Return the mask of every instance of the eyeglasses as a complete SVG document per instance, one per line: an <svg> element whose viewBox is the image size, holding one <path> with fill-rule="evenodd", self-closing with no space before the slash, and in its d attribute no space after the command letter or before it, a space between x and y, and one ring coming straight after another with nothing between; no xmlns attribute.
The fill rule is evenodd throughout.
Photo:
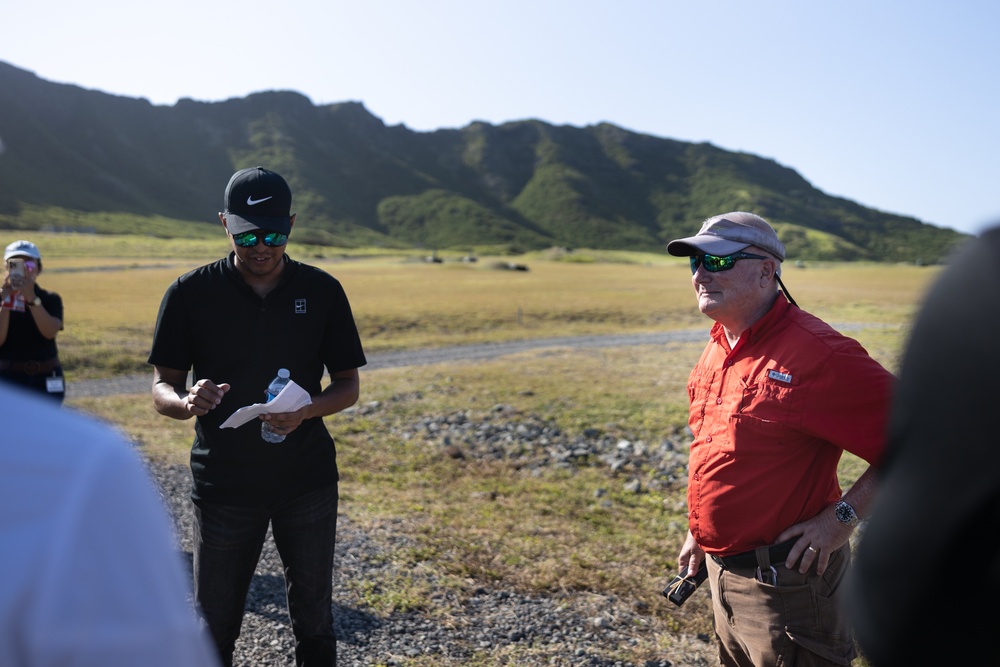
<svg viewBox="0 0 1000 667"><path fill-rule="evenodd" d="M257 232L244 232L246 233L233 234L232 237L236 245L242 248L249 248L254 247L262 240L267 247L279 247L285 245L289 235L275 232L271 232L264 234Z"/></svg>
<svg viewBox="0 0 1000 667"><path fill-rule="evenodd" d="M695 255L690 257L690 265L692 274L696 273L699 265L703 265L706 271L714 273L731 270L739 259L768 259L764 256L742 252L738 252L725 256L717 256L709 254L705 254Z"/></svg>

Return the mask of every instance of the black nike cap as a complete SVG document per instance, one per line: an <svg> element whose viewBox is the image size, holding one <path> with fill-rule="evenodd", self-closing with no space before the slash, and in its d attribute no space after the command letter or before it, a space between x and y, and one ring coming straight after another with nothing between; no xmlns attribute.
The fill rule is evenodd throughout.
<svg viewBox="0 0 1000 667"><path fill-rule="evenodd" d="M229 231L234 234L261 229L286 234L290 233L291 204L292 196L288 185L282 176L260 166L237 171L231 178L225 189L224 210Z"/></svg>

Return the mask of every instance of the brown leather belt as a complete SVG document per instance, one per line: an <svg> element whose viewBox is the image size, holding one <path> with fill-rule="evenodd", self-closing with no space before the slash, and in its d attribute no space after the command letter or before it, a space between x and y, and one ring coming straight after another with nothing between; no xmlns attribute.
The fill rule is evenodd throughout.
<svg viewBox="0 0 1000 667"><path fill-rule="evenodd" d="M57 357L44 361L22 361L0 360L0 371L7 371L18 372L30 375L34 375L51 372L61 365Z"/></svg>

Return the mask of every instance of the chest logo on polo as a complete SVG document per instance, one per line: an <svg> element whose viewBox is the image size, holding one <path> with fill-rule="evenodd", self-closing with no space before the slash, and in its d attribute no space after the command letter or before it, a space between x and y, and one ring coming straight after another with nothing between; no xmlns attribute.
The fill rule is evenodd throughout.
<svg viewBox="0 0 1000 667"><path fill-rule="evenodd" d="M767 375L769 379L785 383L791 384L792 380L792 375L787 373L783 373L779 371L775 370L769 370Z"/></svg>
<svg viewBox="0 0 1000 667"><path fill-rule="evenodd" d="M306 299L296 299L294 302L295 314L304 314L307 312L306 305Z"/></svg>

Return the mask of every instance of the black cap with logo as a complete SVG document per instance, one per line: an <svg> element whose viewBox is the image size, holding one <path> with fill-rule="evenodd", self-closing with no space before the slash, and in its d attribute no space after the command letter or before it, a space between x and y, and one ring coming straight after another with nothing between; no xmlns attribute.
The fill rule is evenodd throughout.
<svg viewBox="0 0 1000 667"><path fill-rule="evenodd" d="M233 174L225 190L224 210L229 231L234 234L261 229L289 235L291 227L291 191L283 177L258 165L257 167L244 169Z"/></svg>

